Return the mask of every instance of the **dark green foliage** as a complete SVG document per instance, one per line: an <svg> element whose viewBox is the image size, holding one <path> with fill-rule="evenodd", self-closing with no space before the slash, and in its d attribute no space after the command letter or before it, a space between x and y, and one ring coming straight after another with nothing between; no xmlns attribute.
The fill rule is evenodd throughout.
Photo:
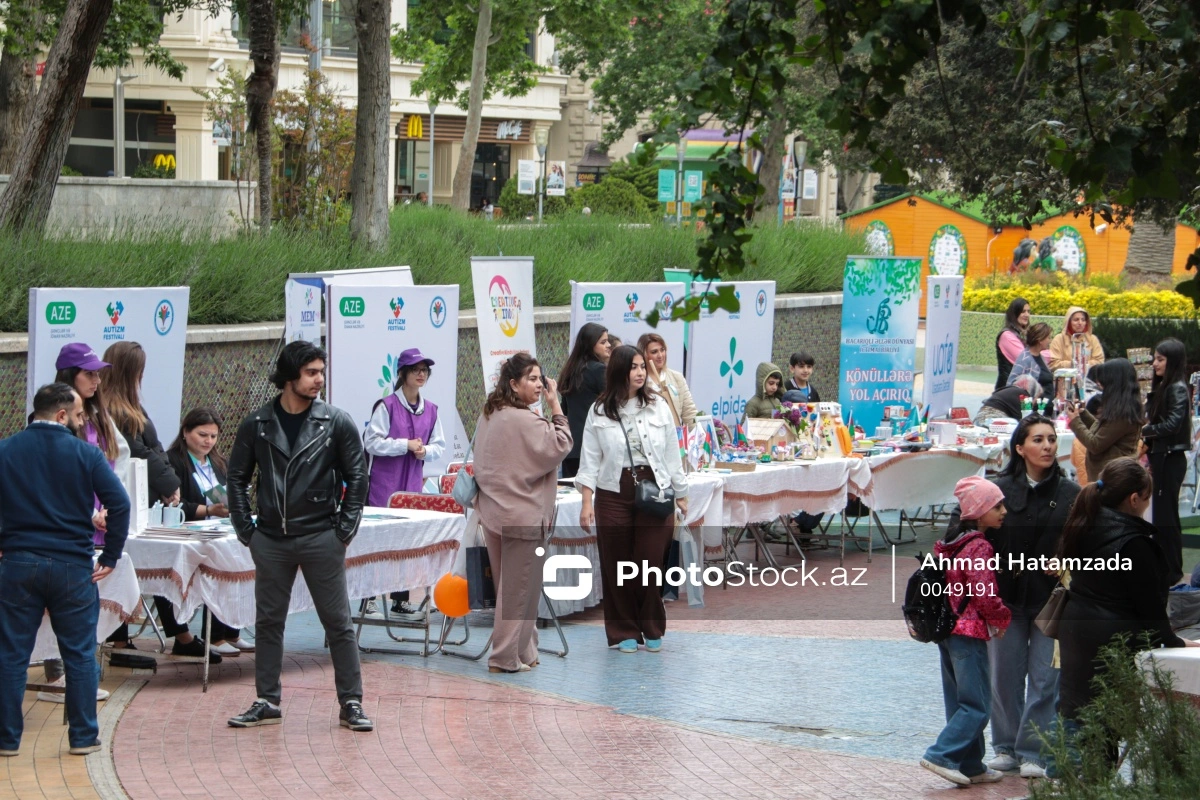
<svg viewBox="0 0 1200 800"><path fill-rule="evenodd" d="M1131 319L1101 318L1097 317L1093 319L1094 331L1101 342L1107 357L1124 357L1127 349L1136 348L1151 348L1164 339L1173 337L1182 341L1186 347L1189 363L1200 364L1200 325L1183 323L1176 319L1157 319L1151 318Z"/></svg>
<svg viewBox="0 0 1200 800"><path fill-rule="evenodd" d="M645 198L632 183L610 175L604 178L601 182L579 188L573 195L572 204L577 209L589 208L593 214L605 215L639 221L647 221L650 217L650 207Z"/></svg>

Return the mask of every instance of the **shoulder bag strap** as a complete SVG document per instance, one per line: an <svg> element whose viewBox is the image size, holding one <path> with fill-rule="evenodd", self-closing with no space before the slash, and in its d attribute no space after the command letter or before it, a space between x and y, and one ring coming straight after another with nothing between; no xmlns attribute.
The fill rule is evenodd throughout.
<svg viewBox="0 0 1200 800"><path fill-rule="evenodd" d="M631 473L632 475L634 464L630 443L627 431L624 427L623 420L620 419L620 415L618 411L618 424L622 431L627 448L627 453L629 456Z"/></svg>

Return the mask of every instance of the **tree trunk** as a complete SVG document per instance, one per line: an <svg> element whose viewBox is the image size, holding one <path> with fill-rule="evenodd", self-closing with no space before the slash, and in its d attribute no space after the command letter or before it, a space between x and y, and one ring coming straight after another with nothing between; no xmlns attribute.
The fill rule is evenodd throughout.
<svg viewBox="0 0 1200 800"><path fill-rule="evenodd" d="M1169 281L1174 259L1176 229L1173 224L1166 232L1159 226L1148 220L1134 226L1130 236L1124 271L1131 278L1136 280L1146 278Z"/></svg>
<svg viewBox="0 0 1200 800"><path fill-rule="evenodd" d="M491 35L492 0L479 0L479 16L472 57L472 66L467 118L458 163L453 182L452 208L467 211L470 205L470 190L477 144L481 123L483 97L486 79L487 53Z"/></svg>
<svg viewBox="0 0 1200 800"><path fill-rule="evenodd" d="M763 145L764 153L758 174L759 182L765 190L757 213L761 219L770 222L775 222L779 217L781 171L786 153L787 122L783 115L782 97L777 97L773 110L773 115L767 126L766 135Z"/></svg>
<svg viewBox="0 0 1200 800"><path fill-rule="evenodd" d="M47 57L45 75L32 114L19 146L8 186L0 200L0 228L41 232L45 228L58 178L64 163L80 102L97 48L112 10L113 0L69 0L59 23L59 30Z"/></svg>
<svg viewBox="0 0 1200 800"><path fill-rule="evenodd" d="M382 249L388 241L388 221L390 93L390 0L358 0L355 17L358 73L358 102L355 133L355 149L351 175L351 194L353 206L350 225L352 239L372 249Z"/></svg>
<svg viewBox="0 0 1200 800"><path fill-rule="evenodd" d="M248 133L256 135L256 153L258 161L258 195L260 228L265 233L269 231L272 219L272 179L271 106L277 83L279 56L278 27L275 0L248 0L248 28L250 44L250 57L255 67L246 84Z"/></svg>
<svg viewBox="0 0 1200 800"><path fill-rule="evenodd" d="M36 87L35 78L36 63L33 57L23 58L6 49L0 57L0 174L10 174L15 162L17 150L23 138L33 111L33 99Z"/></svg>

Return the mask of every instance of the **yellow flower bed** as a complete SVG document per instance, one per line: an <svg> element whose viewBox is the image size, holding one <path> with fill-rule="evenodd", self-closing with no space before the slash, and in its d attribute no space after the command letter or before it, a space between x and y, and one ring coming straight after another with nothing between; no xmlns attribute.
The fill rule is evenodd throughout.
<svg viewBox="0 0 1200 800"><path fill-rule="evenodd" d="M1081 306L1093 317L1138 318L1197 318L1197 310L1189 298L1170 290L1110 292L1094 287L1085 287L1074 289L1057 286L1025 285L1002 288L969 288L964 291L963 311L1004 313L1013 299L1021 296L1028 301L1034 315L1064 316L1070 306Z"/></svg>

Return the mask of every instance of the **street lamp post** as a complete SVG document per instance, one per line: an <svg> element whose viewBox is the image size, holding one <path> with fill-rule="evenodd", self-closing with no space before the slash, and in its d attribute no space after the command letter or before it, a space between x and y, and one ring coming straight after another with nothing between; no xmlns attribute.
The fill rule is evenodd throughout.
<svg viewBox="0 0 1200 800"><path fill-rule="evenodd" d="M434 195L434 166L435 144L435 120L438 104L437 100L431 98L428 103L430 114L430 149L429 168L428 187L427 206L432 208Z"/></svg>
<svg viewBox="0 0 1200 800"><path fill-rule="evenodd" d="M541 224L543 217L543 201L545 193L545 161L548 139L548 129L544 127L537 127L534 132L534 137L539 160L539 177L540 187L538 191L538 223Z"/></svg>
<svg viewBox="0 0 1200 800"><path fill-rule="evenodd" d="M684 193L683 178L683 168L686 151L686 138L681 137L677 146L677 180L676 182L677 188L676 217L677 227L681 227L682 221L682 209Z"/></svg>
<svg viewBox="0 0 1200 800"><path fill-rule="evenodd" d="M808 145L808 141L797 139L794 144L794 152L797 163L796 184L796 195L794 217L800 218L801 203L803 199L804 179L804 172Z"/></svg>
<svg viewBox="0 0 1200 800"><path fill-rule="evenodd" d="M139 75L122 75L118 68L114 82L114 100L113 104L114 126L114 163L113 176L119 178L125 177L125 117L124 84L137 79Z"/></svg>

